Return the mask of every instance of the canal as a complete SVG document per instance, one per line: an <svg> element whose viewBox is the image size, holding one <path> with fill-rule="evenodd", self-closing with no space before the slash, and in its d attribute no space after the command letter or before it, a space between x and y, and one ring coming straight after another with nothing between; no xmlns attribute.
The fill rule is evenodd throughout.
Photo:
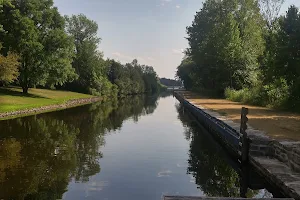
<svg viewBox="0 0 300 200"><path fill-rule="evenodd" d="M75 200L79 199L136 200L159 200L165 195L215 196L234 197L240 197L240 178L224 154L224 151L203 128L196 124L191 116L185 112L175 98L168 94L149 97L139 96L103 103L98 103L55 112L3 121L0 122L0 199L58 199ZM272 197L271 193L264 188L256 190L248 189L247 197Z"/></svg>

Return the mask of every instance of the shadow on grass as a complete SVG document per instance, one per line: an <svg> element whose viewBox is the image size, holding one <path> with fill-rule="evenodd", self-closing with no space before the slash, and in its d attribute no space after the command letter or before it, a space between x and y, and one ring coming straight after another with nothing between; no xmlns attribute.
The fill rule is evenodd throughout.
<svg viewBox="0 0 300 200"><path fill-rule="evenodd" d="M11 89L13 88L6 88L0 87L0 96L7 95L14 96L23 97L38 98L48 99L47 97L39 96L41 95L29 94L25 94L21 92L13 90Z"/></svg>

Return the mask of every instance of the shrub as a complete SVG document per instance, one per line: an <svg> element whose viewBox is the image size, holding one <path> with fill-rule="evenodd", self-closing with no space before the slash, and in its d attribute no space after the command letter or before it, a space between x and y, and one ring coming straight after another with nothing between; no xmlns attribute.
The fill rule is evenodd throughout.
<svg viewBox="0 0 300 200"><path fill-rule="evenodd" d="M288 100L290 95L289 88L287 84L286 80L282 79L277 79L272 83L265 86L263 87L266 89L268 98L268 104L270 107L279 108L286 108Z"/></svg>
<svg viewBox="0 0 300 200"><path fill-rule="evenodd" d="M274 108L281 108L279 109L287 108L287 103L290 95L289 88L286 81L283 79L279 79L268 85L263 86L263 84L255 84L257 85L251 88L246 88L239 90L235 90L230 88L226 88L225 93L225 95L226 99L233 100L231 101L241 102L249 104L262 106L266 106Z"/></svg>

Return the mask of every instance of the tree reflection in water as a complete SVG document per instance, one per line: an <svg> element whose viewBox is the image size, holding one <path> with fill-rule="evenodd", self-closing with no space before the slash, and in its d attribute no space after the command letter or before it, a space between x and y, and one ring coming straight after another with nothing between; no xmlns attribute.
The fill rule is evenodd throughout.
<svg viewBox="0 0 300 200"><path fill-rule="evenodd" d="M136 123L142 115L148 115L153 113L157 105L157 97L135 96L115 101L100 103L78 107L71 109L39 115L3 121L0 122L0 199L61 199L67 188L69 182L73 179L79 182L87 182L91 176L101 171L99 160L102 156L99 149L105 142L104 138L105 134L112 130L116 130L121 128L124 120L132 118Z"/></svg>
<svg viewBox="0 0 300 200"><path fill-rule="evenodd" d="M222 155L220 151L224 151L209 134L204 128L200 126L195 122L193 117L186 112L181 104L177 105L178 116L185 128L185 138L190 141L190 146L187 173L193 176L197 185L207 196L230 197L240 197L240 178L238 174L226 161ZM246 196L251 197L255 196L259 192L248 189Z"/></svg>

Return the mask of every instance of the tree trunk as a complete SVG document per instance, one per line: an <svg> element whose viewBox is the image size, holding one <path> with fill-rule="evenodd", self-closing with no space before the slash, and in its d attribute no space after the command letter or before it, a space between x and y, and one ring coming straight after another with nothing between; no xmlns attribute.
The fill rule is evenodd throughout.
<svg viewBox="0 0 300 200"><path fill-rule="evenodd" d="M23 92L23 94L28 94L28 86L22 86Z"/></svg>

